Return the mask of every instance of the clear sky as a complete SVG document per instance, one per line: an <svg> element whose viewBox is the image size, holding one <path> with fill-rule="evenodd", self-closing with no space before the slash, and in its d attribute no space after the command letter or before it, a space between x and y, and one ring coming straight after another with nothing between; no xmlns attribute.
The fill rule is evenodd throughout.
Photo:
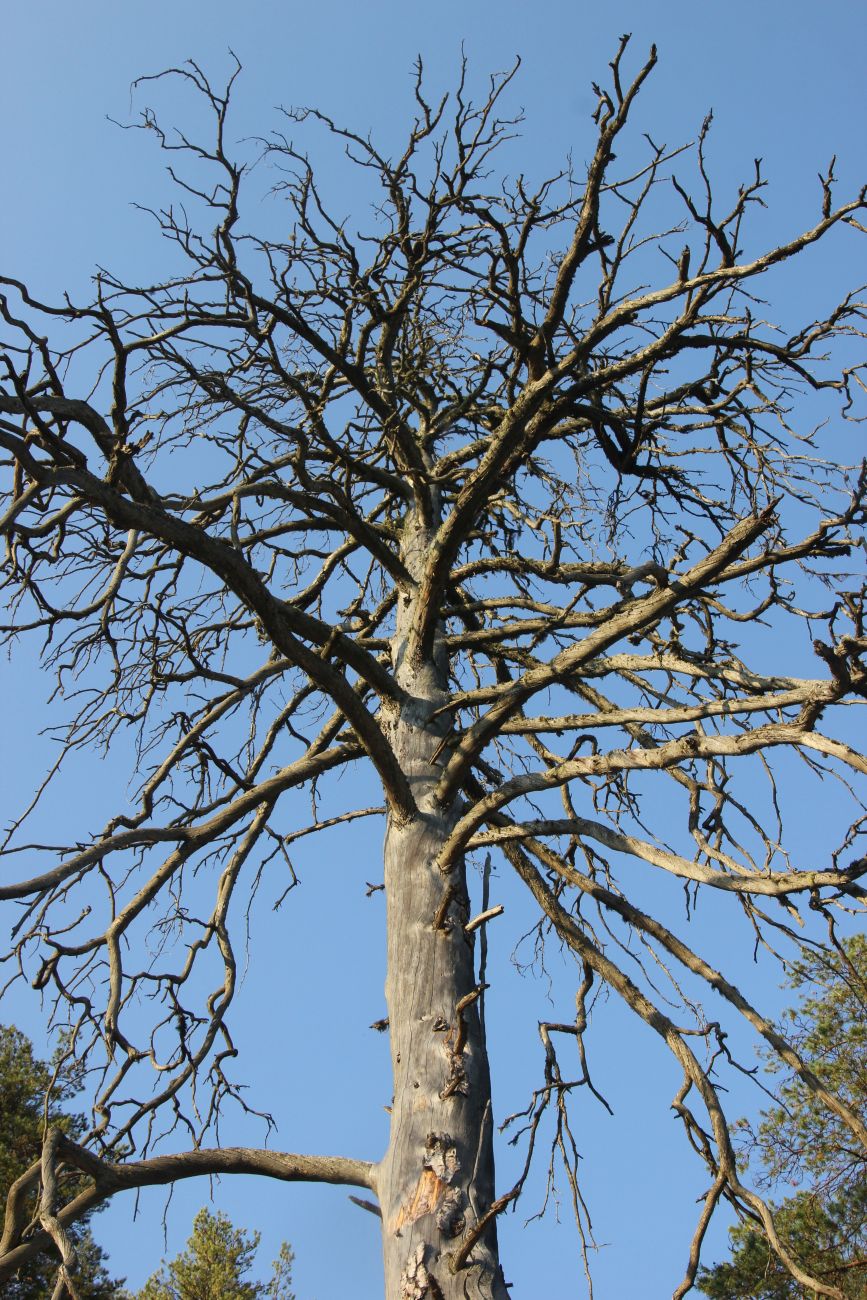
<svg viewBox="0 0 867 1300"><path fill-rule="evenodd" d="M731 184L749 176L754 156L763 156L770 185L757 231L770 245L814 220L818 203L817 173L836 152L841 197L866 179L864 59L867 9L851 0L731 0L723 6L688 0L591 5L563 0L463 0L423 6L403 0L334 0L316 5L260 0L229 4L222 0L37 0L4 7L0 79L0 142L5 187L0 212L0 267L45 294L83 291L96 264L109 266L130 281L159 276L160 242L133 202L157 206L166 195L163 163L144 135L117 129L144 100L129 89L134 77L194 58L219 81L230 67L230 48L244 64L233 128L238 137L265 133L275 122L274 106L313 104L389 143L411 110L411 61L421 53L433 87L452 85L463 46L478 80L522 57L513 101L527 112L522 145L511 156L537 170L557 171L570 150L578 169L590 146L591 80L603 78L621 32L632 31L635 65L655 40L661 60L633 121L669 145L693 137L710 107L716 114L710 158L716 176ZM378 1158L386 1136L387 1042L366 1028L383 1014L379 899L369 900L371 924L361 932L353 920L365 880L379 880L377 838L357 829L327 841L327 866L310 856L301 887L277 918L263 912L260 943L272 943L266 970L252 962L240 1035L253 1100L263 1097L281 1124L273 1145ZM578 1140L587 1163L586 1189L601 1249L594 1264L598 1300L665 1297L680 1278L702 1179L667 1108L677 1079L662 1055L633 1056L625 1015L609 1004L597 1072L615 1108L614 1121L582 1099ZM338 1189L276 1187L228 1179L214 1190L215 1202L243 1226L260 1229L268 1259L285 1236L296 1249L298 1300L373 1300L382 1293L377 1226ZM495 1047L495 1104L500 1115L524 1105L538 1066L537 1014L546 1014L546 984L509 975L509 954L525 928L516 903L497 933L504 991L492 993L488 1018ZM539 1186L503 1229L504 1268L517 1296L578 1296L584 1287L567 1205L538 1224L520 1227L539 1202ZM160 1222L166 1198L158 1191L142 1196L136 1222L131 1201L117 1203L95 1223L115 1269L139 1286L164 1253L179 1249L209 1189L191 1183L177 1190L167 1213L165 1247ZM42 688L34 671L3 663L2 820L7 820L47 751L34 732L31 709ZM836 256L804 264L803 279L781 285L783 295L815 295L863 279L840 246ZM37 1005L16 993L0 1016L18 1023L44 1048ZM70 807L100 798L100 768L94 764L91 790L66 788ZM262 1130L227 1124L222 1140L260 1144ZM161 99L165 115L183 120L189 104L172 88ZM709 1240L709 1256L724 1249L721 1225ZM503 876L496 899L508 902L510 883ZM750 978L770 978L760 964Z"/></svg>

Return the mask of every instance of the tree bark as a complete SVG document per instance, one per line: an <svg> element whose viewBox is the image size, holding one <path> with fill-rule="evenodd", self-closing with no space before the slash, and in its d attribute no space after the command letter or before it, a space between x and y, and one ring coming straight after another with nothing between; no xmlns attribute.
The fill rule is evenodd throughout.
<svg viewBox="0 0 867 1300"><path fill-rule="evenodd" d="M387 997L394 1085L389 1146L377 1176L382 1218L386 1300L507 1300L508 1294L499 1265L495 1221L491 1220L460 1269L454 1270L456 1253L494 1200L493 1129L489 1067L480 1021L472 935L466 934L468 899L463 858L444 876L437 859L461 812L457 799L449 807L438 806L433 793L441 771L439 751L450 726L448 717L434 713L446 700L447 668L439 643L423 662L410 662L407 649L416 596L411 592L400 595L393 655L394 668L407 697L388 721L395 753L409 781L419 812L407 820L390 817L385 840L385 883L387 906ZM413 514L406 525L402 558L412 576L417 577L433 532Z"/></svg>

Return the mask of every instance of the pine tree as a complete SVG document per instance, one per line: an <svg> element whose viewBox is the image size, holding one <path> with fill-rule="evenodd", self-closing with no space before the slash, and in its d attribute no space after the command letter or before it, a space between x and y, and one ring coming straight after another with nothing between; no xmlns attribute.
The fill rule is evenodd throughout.
<svg viewBox="0 0 867 1300"><path fill-rule="evenodd" d="M834 1113L816 1104L812 1094L795 1078L781 1088L781 1104L768 1111L754 1139L754 1148L772 1184L809 1177L813 1185L782 1201L775 1213L777 1230L791 1253L814 1277L839 1288L846 1297L859 1300L867 1293L867 1163ZM792 987L814 991L786 1015L791 1034L818 1077L860 1115L867 1111L867 936L857 935L842 943L832 959L825 953L813 955L793 966ZM744 1222L731 1231L732 1259L702 1273L698 1288L713 1300L793 1300L808 1295L783 1267L758 1226Z"/></svg>
<svg viewBox="0 0 867 1300"><path fill-rule="evenodd" d="M226 1215L219 1211L214 1214L204 1207L197 1215L186 1249L172 1261L164 1264L147 1282L134 1300L266 1300L294 1300L291 1282L292 1251L285 1242L282 1246L269 1283L249 1281L247 1276L253 1267L260 1238L258 1231L251 1234L234 1226Z"/></svg>
<svg viewBox="0 0 867 1300"><path fill-rule="evenodd" d="M49 1124L60 1126L69 1137L77 1138L85 1127L82 1117L65 1111L64 1106L79 1090L78 1081L69 1069L55 1071L52 1065L35 1058L32 1043L15 1027L0 1025L0 1194L4 1202L9 1189L22 1172L39 1158L46 1115ZM80 1261L76 1284L80 1300L114 1300L122 1295L119 1281L112 1279L106 1270L104 1252L94 1240L85 1220L69 1228ZM44 1253L27 1262L7 1284L3 1294L7 1300L47 1300L53 1293L57 1261Z"/></svg>
<svg viewBox="0 0 867 1300"><path fill-rule="evenodd" d="M775 945L783 915L828 922L865 901L863 754L852 745L852 713L867 697L867 588L861 572L867 511L867 467L849 472L847 422L863 416L859 352L867 317L860 291L781 294L778 316L765 292L820 244L844 251L847 276L867 227L867 186L838 201L833 163L818 182L815 219L776 245L750 224L766 192L758 159L735 192L714 191L708 115L689 154L629 125L658 54L635 67L624 36L593 99L592 127L552 169L510 153L522 117L511 97L518 64L474 90L465 67L451 97L429 89L419 60L407 125L396 148L315 108L286 111L272 135L235 144L234 72L221 88L194 61L141 82L143 95L194 94L191 125L176 132L147 104L137 124L165 154L179 198L146 200L170 251L141 274L99 270L90 300L44 299L16 275L0 275L0 529L7 616L0 641L50 673L57 760L7 840L0 901L9 904L8 958L66 1025L93 1081L94 1139L87 1147L52 1131L45 1149L46 1201L69 1219L108 1195L196 1176L246 1176L363 1188L380 1217L387 1300L509 1300L497 1236L506 1212L538 1178L566 1179L585 1251L592 1243L580 1186L578 1106L597 1091L591 1060L606 991L636 1018L635 1075L649 1028L676 1063L675 1111L707 1177L678 1300L693 1288L708 1222L724 1199L762 1226L800 1286L843 1300L784 1250L765 1200L741 1178L725 1106L732 1025L744 1021L867 1151L867 1127L833 1080L829 1089L759 1007L760 979L736 986L738 908L745 943ZM360 976L377 951L385 958L385 1004L370 1013L388 1037L392 1076L388 1140L382 1143L325 1008L309 1051L342 1081L353 1146L305 1122L320 1070L298 1071L286 1149L262 1148L244 1120L235 1146L211 1145L221 1109L253 1111L236 1071L244 947L267 984L275 1042L289 1042L304 993L278 973L272 945L303 944L308 989L345 975L331 907L246 931L260 887L276 909L296 882L295 843L311 836L332 891L345 885L327 846L362 818L382 838L381 868L355 890ZM508 872L508 923L569 957L541 1019L534 1091L502 1139L494 1077L510 1068L485 1007L508 995L486 935L502 912L495 870ZM129 774L106 812L61 818L42 843L40 797L55 775L74 799L91 751ZM11 1207L0 1253L0 1283L28 1253L57 1247ZM807 837L797 814L819 805L832 774L855 802ZM90 1180L86 1203L50 1196L50 1175L73 1166ZM685 887L689 911L711 907L726 952L669 906ZM494 1147L513 1139L526 1161L514 1182L497 1180ZM362 885L382 894L384 920L367 903Z"/></svg>

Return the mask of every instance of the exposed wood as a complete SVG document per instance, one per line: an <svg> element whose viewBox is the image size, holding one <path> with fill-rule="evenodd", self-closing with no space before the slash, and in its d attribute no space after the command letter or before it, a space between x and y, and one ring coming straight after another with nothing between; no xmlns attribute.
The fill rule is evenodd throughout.
<svg viewBox="0 0 867 1300"><path fill-rule="evenodd" d="M307 154L280 134L263 146L281 174L281 238L245 228L260 170L228 154L230 99L194 62L164 73L197 92L211 120L205 144L168 133L149 109L140 123L170 158L187 205L158 217L182 260L169 279L142 288L100 273L93 303L42 303L19 280L0 278L0 496L5 651L36 654L52 680L57 760L0 845L10 935L2 955L71 1032L63 1049L94 1084L91 1127L80 1145L49 1128L41 1158L9 1189L0 1255L0 1281L43 1250L57 1258L57 1291L74 1288L76 1225L107 1196L205 1174L246 1174L366 1188L353 1202L381 1219L387 1300L507 1300L497 1232L533 1177L567 1184L586 1261L593 1244L569 1110L579 1089L606 1107L588 1053L609 990L667 1046L682 1078L672 1106L708 1177L678 1296L693 1287L709 1219L723 1200L758 1224L792 1276L813 1295L840 1296L786 1250L769 1206L736 1164L723 1078L737 1035L706 1016L689 983L710 988L723 1013L747 1028L867 1156L865 1121L718 963L635 899L655 896L721 909L730 938L790 960L806 945L830 958L867 899L861 721L867 701L866 473L841 466L843 421L861 418L862 371L853 357L867 314L854 291L786 329L754 313L767 273L833 238L857 240L866 232L867 190L835 200L833 167L820 179L819 216L785 243L759 251L743 229L765 186L759 163L727 204L714 197L705 153L708 119L692 148L665 149L631 128L656 50L628 75L625 37L596 96L587 167L530 184L496 173L496 149L515 133L508 95L519 64L471 96L465 67L453 98L429 100L419 63L404 152L386 158L364 132L311 109L288 114L299 133L314 122L380 190L369 230L362 212L330 214ZM333 1158L207 1145L223 1104L248 1100L233 1072L239 933L261 889L290 927L306 846L370 817L384 824L383 861L358 864L360 926L386 904L387 1013L371 1005L362 1023L389 1037L394 1090L387 1150ZM511 873L509 907L542 966L551 939L574 961L538 1022L539 1080L525 1108L502 1120L490 1075L485 996L498 997L496 863ZM90 748L109 764L130 758L131 801L88 830L42 821L41 797ZM821 802L833 775L840 823L804 852L781 784L798 765L797 800ZM493 1153L499 1124L516 1137L524 1163L511 1187L497 1186ZM309 961L333 961L328 907ZM350 775L362 766L378 792L354 805ZM192 1150L166 1153L150 1144L186 1128ZM690 156L698 172L693 194L680 172ZM810 394L808 432L797 398Z"/></svg>

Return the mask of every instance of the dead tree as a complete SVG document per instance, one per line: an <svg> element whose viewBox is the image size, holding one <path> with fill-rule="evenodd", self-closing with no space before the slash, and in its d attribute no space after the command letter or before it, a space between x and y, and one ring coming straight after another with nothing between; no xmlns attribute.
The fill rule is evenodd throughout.
<svg viewBox="0 0 867 1300"><path fill-rule="evenodd" d="M830 235L860 239L866 192L838 204L832 166L820 180L816 224L776 248L744 255L744 227L765 186L759 167L728 202L713 196L706 159L709 121L690 150L637 144L625 127L657 55L625 80L625 40L598 95L590 163L539 183L496 173L496 151L518 128L502 107L514 72L492 78L483 103L471 100L463 76L453 96L432 101L417 70L415 119L399 157L314 110L287 113L287 131L324 130L375 193L371 216L333 211L302 148L284 133L262 144L280 208L277 238L247 229L245 195L257 178L229 147L229 99L193 63L165 74L188 82L214 117L210 144L166 130L151 110L139 122L167 152L181 200L154 214L173 251L169 277L134 286L101 271L91 303L45 303L4 277L1 429L7 644L35 645L79 705L62 738L68 763L88 745L119 753L135 737L138 798L83 842L29 845L20 821L7 838L0 896L12 905L11 967L53 999L72 1054L97 1068L92 1130L83 1146L49 1132L43 1160L11 1189L0 1253L0 1279L38 1250L59 1251L63 1280L76 1266L63 1226L114 1192L219 1171L366 1188L381 1214L387 1298L507 1297L497 1249L497 1216L519 1196L547 1115L581 1210L567 1100L592 1086L584 1044L592 992L605 985L666 1043L683 1074L674 1104L709 1181L678 1297L690 1290L706 1225L721 1199L760 1223L796 1279L822 1297L841 1294L787 1256L766 1203L739 1173L718 1085L727 1050L723 1014L737 1014L866 1143L865 1123L823 1084L752 1001L672 928L635 902L639 873L676 877L690 902L734 895L751 942L816 945L864 901L857 815L821 861L804 860L787 837L774 777L787 752L801 761L803 783L867 772L847 710L866 698L863 560L866 475L841 466L833 437L855 413L864 309L855 293L790 327L770 324L759 296L763 275ZM237 1089L231 1069L238 916L264 871L284 870L289 842L360 816L383 817L388 1017L394 1085L390 1144L380 1160L208 1146L214 1116ZM497 853L526 887L527 925L574 955L577 1013L568 1023L540 1023L544 1072L524 1118L528 1165L515 1187L497 1187L479 949L496 910L467 867ZM377 777L383 806L352 808L334 776L367 763ZM284 795L305 786L318 794L310 824L286 824ZM160 1117L191 1134L191 1149L153 1152ZM683 982L706 985L713 1014L689 995L679 1016L668 1005ZM89 1176L88 1190L64 1201L64 1169ZM577 1064L562 1065L564 1035Z"/></svg>

